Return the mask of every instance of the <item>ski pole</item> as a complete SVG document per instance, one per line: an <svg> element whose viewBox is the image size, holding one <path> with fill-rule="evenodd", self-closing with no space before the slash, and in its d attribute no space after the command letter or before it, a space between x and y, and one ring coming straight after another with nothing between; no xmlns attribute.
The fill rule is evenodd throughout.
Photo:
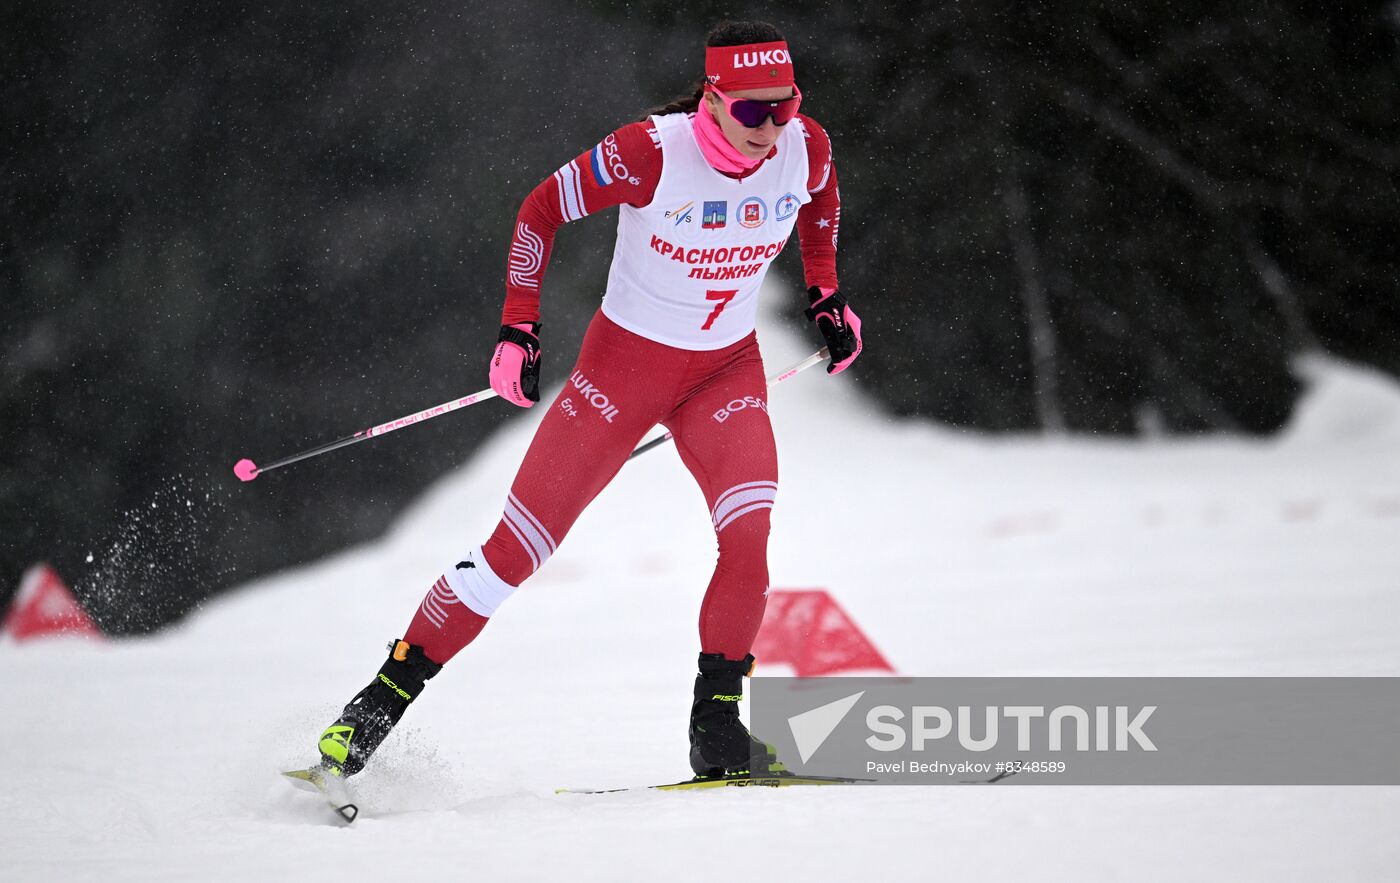
<svg viewBox="0 0 1400 883"><path fill-rule="evenodd" d="M364 441L497 396L493 390L486 389L481 391L384 423L260 467L248 458L241 459L234 465L234 473L242 481L247 482L266 472ZM822 349L767 381L770 388L828 357L826 347ZM672 434L668 433L641 446L629 455L630 459L669 440Z"/></svg>
<svg viewBox="0 0 1400 883"><path fill-rule="evenodd" d="M385 434L497 396L495 391L490 388L369 428L309 450L278 460L261 468L248 458L241 459L234 465L234 473L243 482L251 481L262 473L323 454Z"/></svg>
<svg viewBox="0 0 1400 883"><path fill-rule="evenodd" d="M828 348L823 348L767 380L767 387L771 388L789 379L799 373L828 358ZM635 449L628 457L629 461L648 451L657 447L672 439L672 433L667 431L663 435L644 443Z"/></svg>

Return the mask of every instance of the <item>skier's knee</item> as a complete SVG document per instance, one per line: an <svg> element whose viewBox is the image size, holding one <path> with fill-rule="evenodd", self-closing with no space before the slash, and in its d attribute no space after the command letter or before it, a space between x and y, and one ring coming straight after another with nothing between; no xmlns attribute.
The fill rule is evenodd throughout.
<svg viewBox="0 0 1400 883"><path fill-rule="evenodd" d="M453 595L479 616L490 618L496 610L514 591L515 587L504 581L497 575L487 561L482 549L478 547L468 553L466 557L442 576Z"/></svg>
<svg viewBox="0 0 1400 883"><path fill-rule="evenodd" d="M712 521L722 548L727 542L758 537L766 539L769 529L769 515L774 504L777 487L776 481L761 480L740 483L724 491L717 499L712 511Z"/></svg>

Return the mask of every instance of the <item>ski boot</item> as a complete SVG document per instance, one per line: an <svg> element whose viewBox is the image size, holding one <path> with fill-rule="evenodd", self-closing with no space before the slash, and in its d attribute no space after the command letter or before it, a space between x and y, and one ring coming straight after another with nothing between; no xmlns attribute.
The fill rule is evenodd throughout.
<svg viewBox="0 0 1400 883"><path fill-rule="evenodd" d="M743 677L751 674L755 660L751 654L741 661L729 661L720 654L700 653L699 658L699 674L696 678L689 730L691 768L698 778L779 773L782 769L771 747L751 735L740 720L739 705L743 690Z"/></svg>
<svg viewBox="0 0 1400 883"><path fill-rule="evenodd" d="M342 778L358 773L424 687L426 682L438 673L442 666L428 659L420 648L400 640L389 644L390 654L374 681L358 693L344 709L339 718L322 733L319 742L322 767L331 775Z"/></svg>

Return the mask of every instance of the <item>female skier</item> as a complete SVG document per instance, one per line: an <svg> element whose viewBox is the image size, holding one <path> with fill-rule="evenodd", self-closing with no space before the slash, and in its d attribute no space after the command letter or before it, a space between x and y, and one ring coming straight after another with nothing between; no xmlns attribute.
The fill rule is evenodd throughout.
<svg viewBox="0 0 1400 883"><path fill-rule="evenodd" d="M588 328L570 380L542 421L511 488L501 521L484 545L469 550L433 584L373 682L360 692L319 739L323 768L339 777L358 772L432 676L479 633L500 604L549 559L582 511L620 469L637 443L654 425L665 425L710 506L720 554L700 611L700 653L690 721L690 763L697 777L736 775L749 769L751 742L737 712L743 680L755 661L749 652L762 618L768 585L766 549L778 475L774 440L766 407L766 383L754 330L758 289L771 262L797 226L810 302L807 312L830 349L829 374L846 369L861 351L860 322L838 289L834 257L841 209L828 135L803 114L787 45L775 27L760 22L725 22L707 37L705 77L694 93L612 133L535 187L519 210L509 254L502 327L490 366L491 387L520 408L539 402L540 289L556 231L562 224L619 205L616 246L604 299Z"/></svg>

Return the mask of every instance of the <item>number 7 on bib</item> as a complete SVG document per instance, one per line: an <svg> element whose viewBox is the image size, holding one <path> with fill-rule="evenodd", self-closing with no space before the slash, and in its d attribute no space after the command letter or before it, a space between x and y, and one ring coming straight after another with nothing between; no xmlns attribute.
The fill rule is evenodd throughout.
<svg viewBox="0 0 1400 883"><path fill-rule="evenodd" d="M737 294L739 290L708 290L705 299L719 301L702 326L700 330L709 330L715 321L723 311L727 305Z"/></svg>

